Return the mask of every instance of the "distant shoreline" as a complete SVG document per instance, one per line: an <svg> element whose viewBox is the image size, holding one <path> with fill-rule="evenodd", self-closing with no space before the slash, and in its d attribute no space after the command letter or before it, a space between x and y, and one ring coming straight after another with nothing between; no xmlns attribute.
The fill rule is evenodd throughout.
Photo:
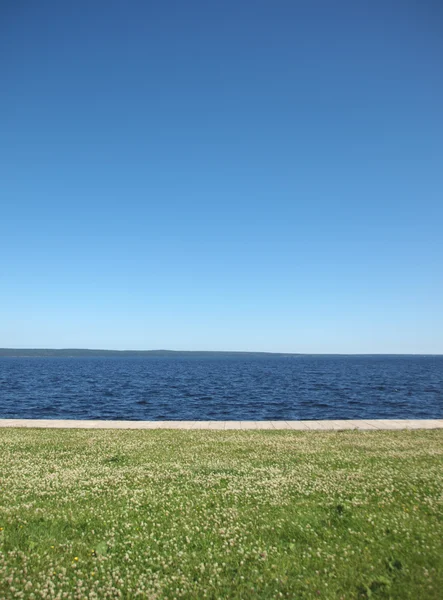
<svg viewBox="0 0 443 600"><path fill-rule="evenodd" d="M442 354L428 354L424 353L408 354L397 354L365 353L358 354L336 353L294 353L234 351L191 351L169 350L115 350L93 349L26 349L0 348L0 358L8 357L15 358L34 357L39 358L64 357L68 358L85 357L140 357L207 358L219 358L240 357L249 358L294 357L314 356L323 357L328 356L347 357L370 356L379 357L436 357L443 356Z"/></svg>
<svg viewBox="0 0 443 600"><path fill-rule="evenodd" d="M119 357L217 357L243 356L241 357L301 356L301 354L289 353L256 352L228 351L186 351L164 350L114 350L92 349L16 349L0 348L0 357L91 357L95 356L100 357L112 356Z"/></svg>

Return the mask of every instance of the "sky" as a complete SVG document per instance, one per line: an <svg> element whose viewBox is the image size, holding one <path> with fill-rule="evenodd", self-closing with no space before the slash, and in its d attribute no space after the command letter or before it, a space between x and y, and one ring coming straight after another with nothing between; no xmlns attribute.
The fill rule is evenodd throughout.
<svg viewBox="0 0 443 600"><path fill-rule="evenodd" d="M2 0L0 12L0 347L275 351L318 353L443 353L443 5L437 1L281 0L168 1L80 0L75 2Z"/></svg>

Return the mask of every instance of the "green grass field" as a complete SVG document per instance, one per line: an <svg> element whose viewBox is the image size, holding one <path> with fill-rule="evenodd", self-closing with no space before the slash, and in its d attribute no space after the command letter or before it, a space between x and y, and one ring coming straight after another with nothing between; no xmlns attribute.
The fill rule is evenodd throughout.
<svg viewBox="0 0 443 600"><path fill-rule="evenodd" d="M301 598L346 599L355 598L439 599L443 598L443 431L364 432L216 431L114 431L2 429L0 433L0 598L178 598Z"/></svg>

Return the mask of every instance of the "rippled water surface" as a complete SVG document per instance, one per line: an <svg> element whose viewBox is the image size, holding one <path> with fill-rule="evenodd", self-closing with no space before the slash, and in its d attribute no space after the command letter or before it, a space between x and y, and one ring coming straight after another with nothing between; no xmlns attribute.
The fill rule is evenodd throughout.
<svg viewBox="0 0 443 600"><path fill-rule="evenodd" d="M252 357L212 358L122 358L0 358L0 418L50 418L160 420L164 419L205 420L351 419L374 418L443 418L443 357L417 356L269 356L265 358Z"/></svg>

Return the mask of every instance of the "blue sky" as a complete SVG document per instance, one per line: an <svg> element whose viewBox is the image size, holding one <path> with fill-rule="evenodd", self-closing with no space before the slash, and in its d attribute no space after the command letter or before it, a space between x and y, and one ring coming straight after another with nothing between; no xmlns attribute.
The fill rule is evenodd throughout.
<svg viewBox="0 0 443 600"><path fill-rule="evenodd" d="M0 3L0 347L75 347L133 349L153 348L338 353L443 353L443 8L438 2L280 1L179 1L11 2Z"/></svg>

